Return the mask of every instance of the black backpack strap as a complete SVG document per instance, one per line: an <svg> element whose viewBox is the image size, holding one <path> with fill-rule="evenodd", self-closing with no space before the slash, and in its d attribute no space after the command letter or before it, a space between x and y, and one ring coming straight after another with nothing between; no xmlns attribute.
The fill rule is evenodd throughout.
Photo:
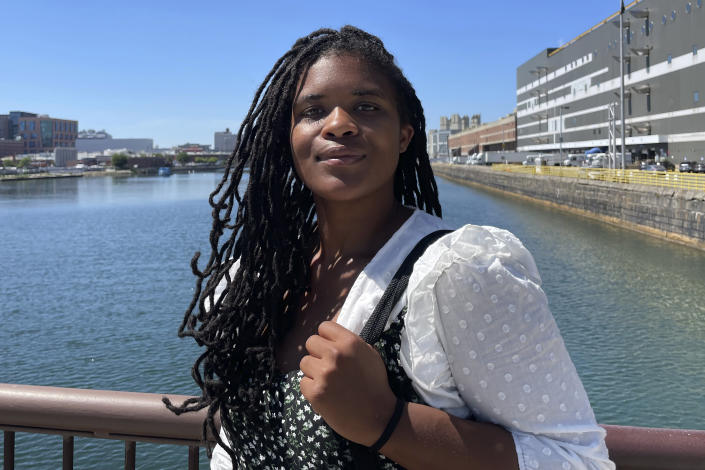
<svg viewBox="0 0 705 470"><path fill-rule="evenodd" d="M360 337L368 343L373 345L379 340L394 307L405 291L415 263L430 245L442 236L453 231L449 230L439 230L431 233L422 238L406 257L389 283L376 307L360 333ZM350 449L354 459L356 470L368 470L377 468L377 452L373 452L370 448L351 442Z"/></svg>
<svg viewBox="0 0 705 470"><path fill-rule="evenodd" d="M376 307L360 333L361 338L370 344L374 344L379 340L393 309L405 291L415 263L430 245L442 236L453 231L451 230L437 230L423 237L411 251L404 260L389 283Z"/></svg>

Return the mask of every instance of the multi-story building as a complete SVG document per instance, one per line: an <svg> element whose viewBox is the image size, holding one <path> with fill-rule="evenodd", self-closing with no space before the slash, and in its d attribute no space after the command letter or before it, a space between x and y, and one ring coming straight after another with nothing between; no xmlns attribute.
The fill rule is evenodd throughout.
<svg viewBox="0 0 705 470"><path fill-rule="evenodd" d="M625 144L633 159L669 155L677 161L705 159L705 15L703 0L635 0L627 6L623 18ZM610 143L611 122L615 123L618 152L620 143L620 56L619 13L616 13L561 47L543 51L517 68L517 143L519 151L579 151L597 147L607 150Z"/></svg>
<svg viewBox="0 0 705 470"><path fill-rule="evenodd" d="M57 147L74 147L78 128L78 121L53 118L46 115L42 115L20 111L10 111L8 115L0 115L0 138L5 138L9 140L15 140L19 137L23 143L23 153L28 154L47 152L51 152Z"/></svg>
<svg viewBox="0 0 705 470"><path fill-rule="evenodd" d="M217 152L224 152L229 153L233 152L236 144L236 138L238 137L230 132L229 128L226 128L225 132L214 132L214 150Z"/></svg>
<svg viewBox="0 0 705 470"><path fill-rule="evenodd" d="M459 114L454 114L449 118L445 116L441 116L439 129L432 129L428 131L427 140L427 152L431 158L444 158L450 156L448 142L451 135L469 128L471 124L470 118L466 115L461 117ZM473 125L479 125L480 119L480 115L473 115L472 120Z"/></svg>
<svg viewBox="0 0 705 470"><path fill-rule="evenodd" d="M514 112L508 115L490 123L480 124L479 116L478 114L476 122L473 115L473 120L477 125L451 135L448 140L448 145L450 150L450 154L454 156L467 155L479 152L490 151L516 150L516 116Z"/></svg>
<svg viewBox="0 0 705 470"><path fill-rule="evenodd" d="M76 143L77 152L99 153L108 150L126 150L133 153L152 153L153 149L153 139L145 138L121 138L115 139L108 133L105 130L97 131L91 129L79 131Z"/></svg>

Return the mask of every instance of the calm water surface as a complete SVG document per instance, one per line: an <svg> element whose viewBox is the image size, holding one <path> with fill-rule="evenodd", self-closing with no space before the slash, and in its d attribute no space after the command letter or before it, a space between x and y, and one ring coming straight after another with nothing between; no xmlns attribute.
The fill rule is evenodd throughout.
<svg viewBox="0 0 705 470"><path fill-rule="evenodd" d="M0 322L0 382L162 393L196 394L188 372L198 350L191 341L177 339L176 330L193 292L194 280L188 262L196 250L206 250L211 218L207 198L221 174L174 175L169 178L83 178L0 183ZM601 423L705 429L703 394L705 387L705 302L702 295L705 282L705 254L689 249L515 199L438 180L445 216L455 227L468 223L500 226L514 232L533 253L542 275L550 305ZM58 437L18 434L16 457L18 469L60 468L61 442ZM75 464L78 469L111 469L123 466L122 442L76 438ZM138 443L137 460L139 469L184 468L187 449Z"/></svg>

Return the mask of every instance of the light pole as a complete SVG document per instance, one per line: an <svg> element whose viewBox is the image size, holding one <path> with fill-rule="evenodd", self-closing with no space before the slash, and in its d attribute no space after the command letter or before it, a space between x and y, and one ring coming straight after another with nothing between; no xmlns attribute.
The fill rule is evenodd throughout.
<svg viewBox="0 0 705 470"><path fill-rule="evenodd" d="M624 171L625 143L625 129L624 106L624 51L623 53L624 45L624 38L623 19L625 11L624 1L620 0L620 18L619 22L620 46L620 98L621 130L621 167Z"/></svg>
<svg viewBox="0 0 705 470"><path fill-rule="evenodd" d="M563 105L559 106L559 124L560 130L559 141L560 161L562 165L563 159L562 147L563 137L563 126L562 113L563 109L569 109L570 107L566 105Z"/></svg>

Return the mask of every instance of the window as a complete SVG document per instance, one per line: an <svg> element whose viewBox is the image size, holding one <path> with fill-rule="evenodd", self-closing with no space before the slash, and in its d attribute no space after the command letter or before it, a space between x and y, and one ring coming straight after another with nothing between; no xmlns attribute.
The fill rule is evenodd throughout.
<svg viewBox="0 0 705 470"><path fill-rule="evenodd" d="M35 131L35 123L34 121L30 121L29 124L29 130L33 131L34 129Z"/></svg>
<svg viewBox="0 0 705 470"><path fill-rule="evenodd" d="M630 93L627 97L627 101L628 115L632 115L632 102L631 95Z"/></svg>
<svg viewBox="0 0 705 470"><path fill-rule="evenodd" d="M646 102L647 112L651 112L651 93L647 93L646 98Z"/></svg>
<svg viewBox="0 0 705 470"><path fill-rule="evenodd" d="M667 59L668 64L671 64L672 62L672 55L670 54L668 54Z"/></svg>
<svg viewBox="0 0 705 470"><path fill-rule="evenodd" d="M25 121L21 121L19 124L19 129L20 131L24 131L25 129Z"/></svg>
<svg viewBox="0 0 705 470"><path fill-rule="evenodd" d="M693 94L693 100L694 104L700 103L699 102L699 91L694 91Z"/></svg>

